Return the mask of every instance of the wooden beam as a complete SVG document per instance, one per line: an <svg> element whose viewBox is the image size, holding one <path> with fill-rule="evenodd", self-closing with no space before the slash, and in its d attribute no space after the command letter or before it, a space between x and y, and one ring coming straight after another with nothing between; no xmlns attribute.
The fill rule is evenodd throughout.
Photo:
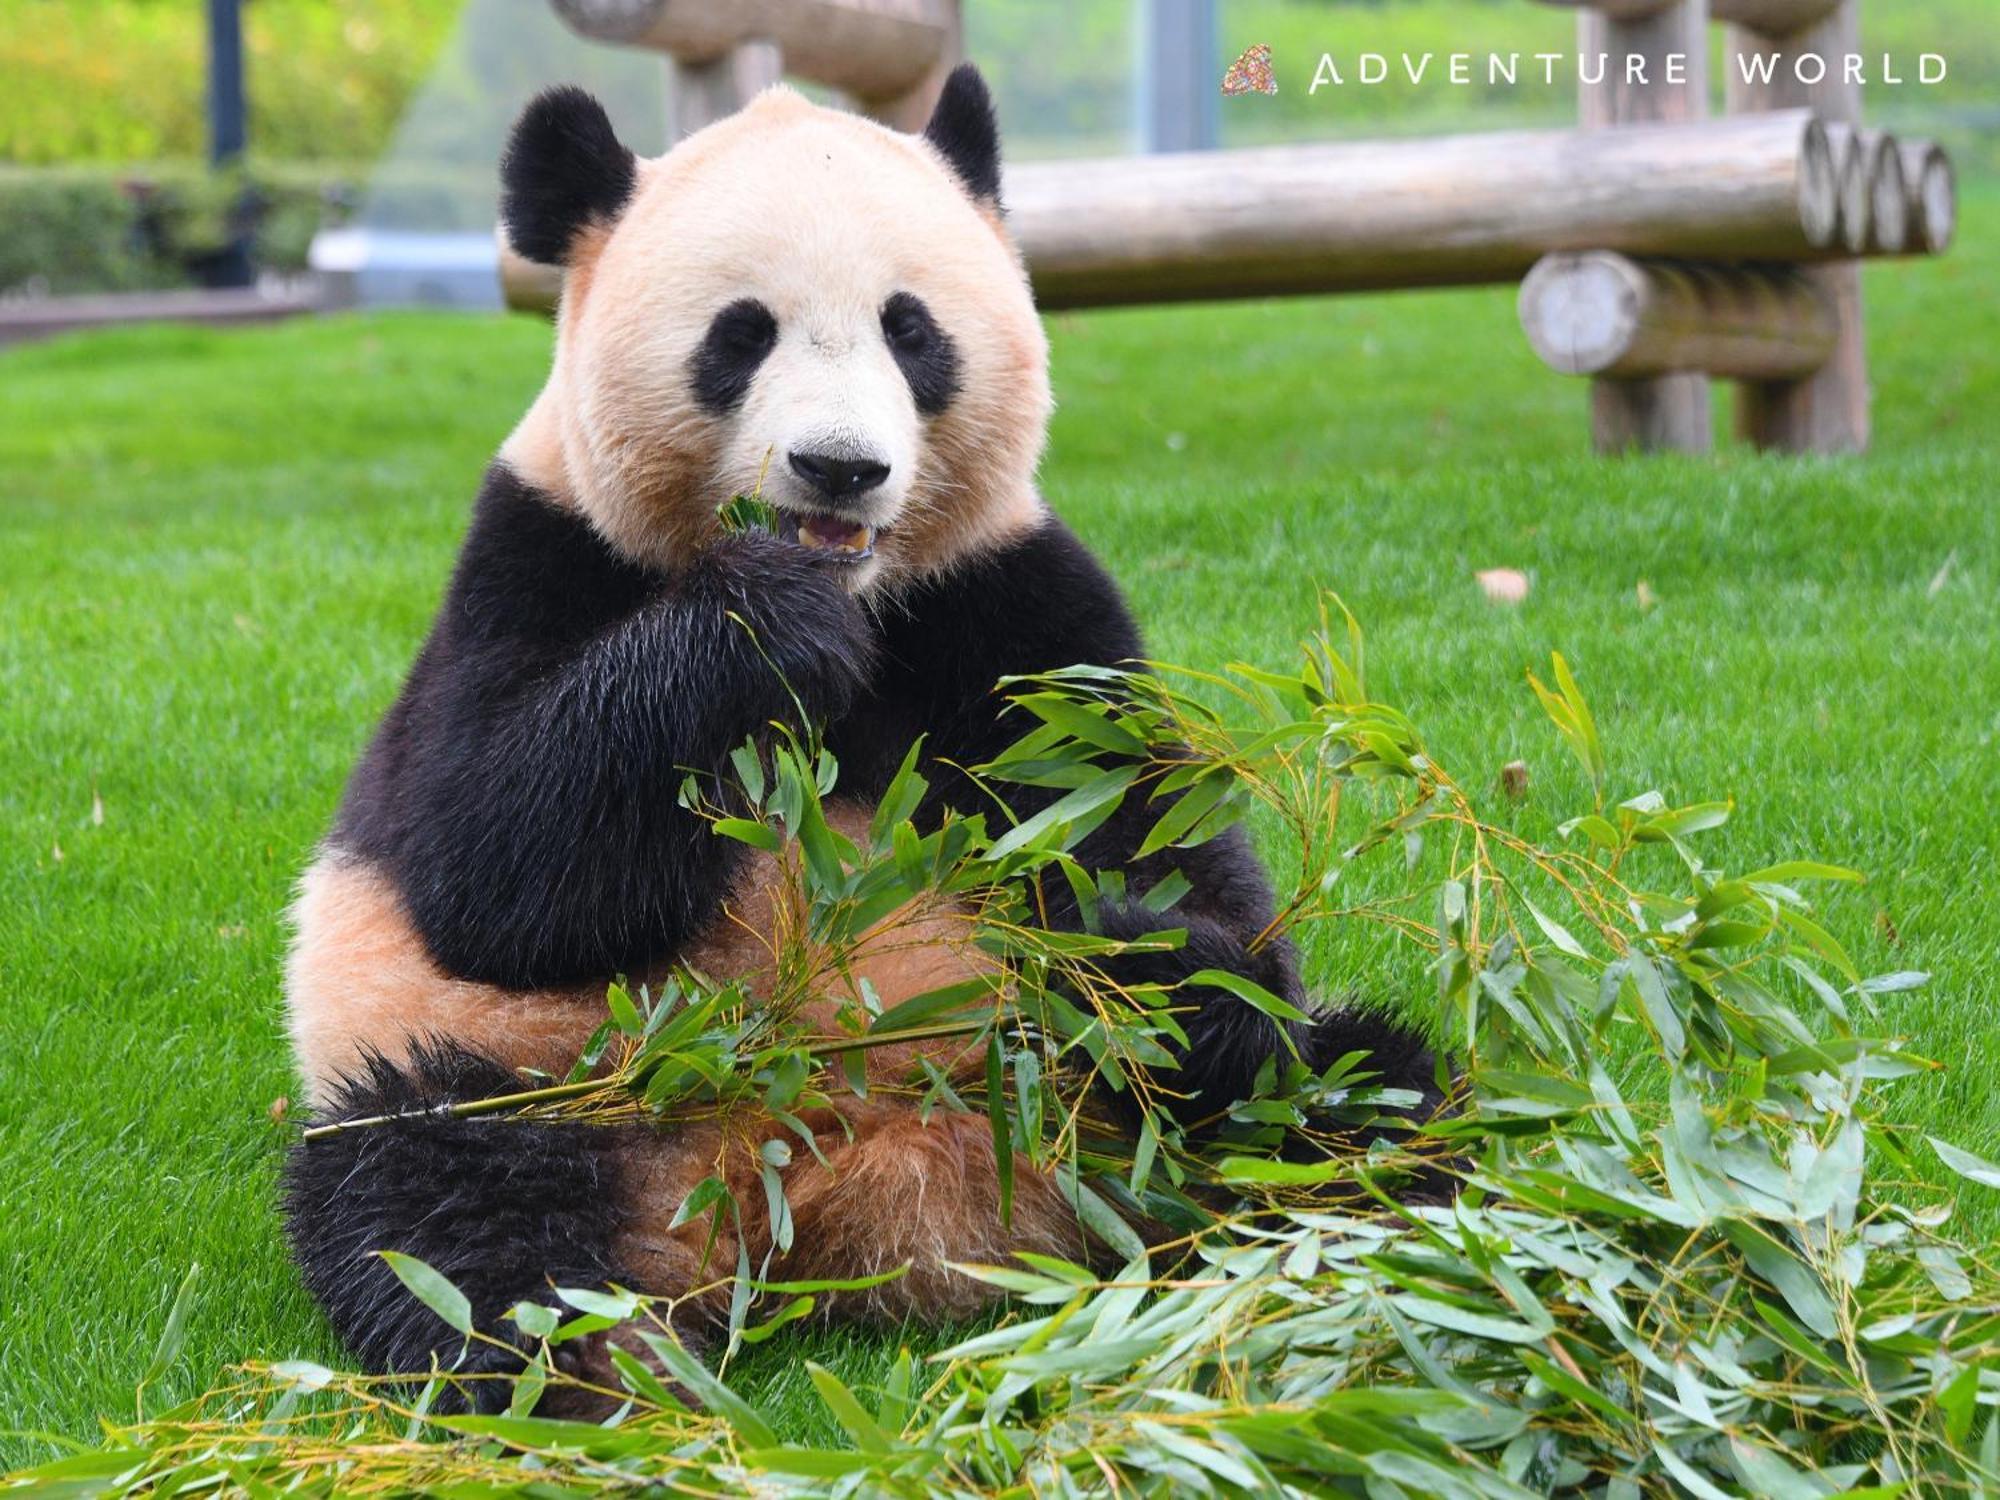
<svg viewBox="0 0 2000 1500"><path fill-rule="evenodd" d="M1908 252L1933 255L1944 254L1954 239L1956 224L1956 193L1955 172L1946 151L1933 141L1903 141L1900 147L1905 185L1908 194L1909 222L1905 248Z"/></svg>
<svg viewBox="0 0 2000 1500"><path fill-rule="evenodd" d="M782 79L784 61L775 42L755 40L736 44L720 57L701 61L669 60L672 140L677 141L745 106L757 93Z"/></svg>
<svg viewBox="0 0 2000 1500"><path fill-rule="evenodd" d="M1029 164L1008 170L1003 186L1011 229L1027 259L1038 302L1046 309L1518 281L1545 253L1606 248L1644 257L1730 262L1810 260L1836 253L1836 189L1824 127L1801 111L1681 125L1635 126L1613 131L1512 132ZM509 305L546 308L553 299L556 276L508 273Z"/></svg>
<svg viewBox="0 0 2000 1500"><path fill-rule="evenodd" d="M957 10L949 0L644 0L553 0L555 10L570 28L586 38L664 51L687 63L709 62L723 57L741 43L763 39L779 46L787 73L845 91L864 103L899 100L922 88L942 59L956 54Z"/></svg>
<svg viewBox="0 0 2000 1500"><path fill-rule="evenodd" d="M1841 244L1854 255L1904 253L1908 239L1909 204L1900 149L1895 140L1881 131L1851 130L1851 141L1841 178Z"/></svg>
<svg viewBox="0 0 2000 1500"><path fill-rule="evenodd" d="M944 35L932 63L915 83L897 93L876 97L858 97L856 103L862 111L892 128L911 133L921 132L929 120L949 72L964 59L962 10L959 0L939 0L935 6Z"/></svg>
<svg viewBox="0 0 2000 1500"><path fill-rule="evenodd" d="M1710 0L1711 19L1748 25L1770 35L1784 36L1824 18L1839 0ZM1572 9L1589 9L1607 18L1627 21L1645 19L1673 6L1677 0L1542 0L1542 3Z"/></svg>
<svg viewBox="0 0 2000 1500"><path fill-rule="evenodd" d="M1744 383L1737 394L1737 426L1740 436L1762 448L1793 452L1856 452L1866 450L1870 436L1870 405L1859 268L1852 263L1818 266L1809 273L1835 302L1841 332L1834 356L1812 376L1797 381ZM1734 23L1726 28L1724 50L1729 108L1736 113L1810 107L1831 123L1860 126L1861 87L1848 83L1840 60L1859 51L1859 0L1840 0L1823 18L1781 37ZM1824 59L1824 70L1804 69L1817 82L1800 81L1798 62L1803 56ZM1742 58L1767 55L1773 60L1768 83L1760 69L1745 69Z"/></svg>
<svg viewBox="0 0 2000 1500"><path fill-rule="evenodd" d="M1008 172L1004 189L1012 228L1025 252L1043 306L1066 307L1515 281L1551 250L1607 248L1645 256L1726 261L1815 259L1834 252L1835 189L1824 131L1807 113L1603 131L1510 132L1029 165Z"/></svg>
<svg viewBox="0 0 2000 1500"><path fill-rule="evenodd" d="M1680 0L1542 0L1542 3L1569 9L1592 10L1606 17L1624 20L1637 20L1649 17L1676 4Z"/></svg>
<svg viewBox="0 0 2000 1500"><path fill-rule="evenodd" d="M1638 261L1606 251L1548 256L1525 278L1519 298L1520 319L1531 345L1547 365L1561 373L1627 381L1684 373L1759 379L1798 378L1818 368L1831 355L1838 333L1833 305L1809 279L1792 268L1711 266Z"/></svg>
<svg viewBox="0 0 2000 1500"><path fill-rule="evenodd" d="M1579 55L1602 58L1599 82L1580 84L1580 119L1590 129L1697 120L1708 114L1708 0L1679 0L1642 17L1622 19L1597 10L1584 10L1578 17ZM1592 393L1593 439L1601 452L1633 447L1706 453L1713 446L1712 407L1707 379L1694 366L1649 380L1632 378L1598 381Z"/></svg>
<svg viewBox="0 0 2000 1500"><path fill-rule="evenodd" d="M1711 13L1717 21L1745 26L1771 38L1790 36L1829 17L1841 0L1711 0ZM1829 58L1830 63L1837 67L1840 59Z"/></svg>

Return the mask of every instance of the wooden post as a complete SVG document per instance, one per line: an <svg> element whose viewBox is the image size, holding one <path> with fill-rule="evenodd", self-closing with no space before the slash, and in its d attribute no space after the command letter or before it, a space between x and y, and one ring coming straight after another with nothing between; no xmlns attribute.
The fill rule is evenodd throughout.
<svg viewBox="0 0 2000 1500"><path fill-rule="evenodd" d="M1866 449L1870 434L1869 396L1859 267L1851 262L1809 270L1836 306L1840 331L1834 356L1814 374L1801 380L1744 383L1737 397L1737 426L1740 436L1762 448L1793 452L1858 452ZM1727 99L1732 113L1803 107L1816 109L1824 120L1859 128L1862 102L1860 85L1846 82L1845 57L1858 51L1858 0L1840 0L1820 17L1783 36L1733 23L1726 30ZM1817 7L1786 7L1786 20Z"/></svg>
<svg viewBox="0 0 2000 1500"><path fill-rule="evenodd" d="M915 83L893 94L880 97L856 96L857 108L890 127L910 133L920 133L928 122L948 74L963 58L963 19L960 0L942 0L933 10L942 36L931 64Z"/></svg>
<svg viewBox="0 0 2000 1500"><path fill-rule="evenodd" d="M1215 0L1149 0L1139 14L1144 27L1141 120L1144 149L1152 153L1214 149L1219 137L1217 32Z"/></svg>
<svg viewBox="0 0 2000 1500"><path fill-rule="evenodd" d="M1639 261L1609 252L1554 254L1540 262L1523 282L1518 305L1522 326L1539 357L1560 373L1629 381L1687 372L1760 379L1799 378L1818 368L1832 352L1838 334L1833 306L1820 289L1794 267L1725 267Z"/></svg>
<svg viewBox="0 0 2000 1500"><path fill-rule="evenodd" d="M1616 17L1598 9L1583 10L1578 17L1579 54L1584 60L1603 58L1601 81L1581 85L1581 123L1589 129L1702 119L1707 113L1708 0L1676 0L1645 15ZM1645 379L1593 380L1591 395L1593 440L1601 453L1633 449L1705 452L1713 443L1709 382L1704 374L1686 371Z"/></svg>
<svg viewBox="0 0 2000 1500"><path fill-rule="evenodd" d="M783 59L777 43L759 39L736 43L719 57L702 61L685 61L671 56L668 61L671 79L671 140L676 142L711 123L736 112L760 91L782 79Z"/></svg>

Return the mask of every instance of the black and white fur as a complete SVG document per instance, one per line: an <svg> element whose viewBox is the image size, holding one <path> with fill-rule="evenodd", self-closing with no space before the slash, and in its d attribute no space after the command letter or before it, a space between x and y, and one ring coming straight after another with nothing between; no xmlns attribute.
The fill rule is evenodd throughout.
<svg viewBox="0 0 2000 1500"><path fill-rule="evenodd" d="M363 961L338 924L303 933L293 977L294 1025L322 1119L381 1114L521 1088L503 1039L569 1004L586 1032L609 977L659 972L713 934L750 857L676 803L686 770L725 776L728 751L805 712L840 761L842 797L868 806L919 734L933 791L919 819L988 807L957 768L984 762L1022 732L993 689L1001 676L1143 657L1144 644L1114 582L1073 533L1038 502L1000 526L936 513L976 487L981 449L949 424L987 398L989 333L952 314L967 292L916 286L883 296L877 347L844 354L897 376L903 412L873 429L849 420L843 462L883 465L890 476L851 495L814 472L779 499L805 515L879 522L882 554L868 561L756 532L657 547L630 504L607 520L605 477L518 455L573 449L568 442L518 446L489 469L447 595L406 683L355 772L314 875L366 883L415 937L396 961L422 966L424 986L343 1010ZM397 1286L372 1252L389 1248L429 1261L466 1291L482 1328L554 1284L618 1283L674 1295L658 1234L660 1183L678 1183L674 1134L427 1118L299 1145L287 1168L286 1215L304 1277L345 1340L373 1369L420 1370L460 1341ZM1170 912L1104 911L1112 936L1185 926L1186 948L1120 960L1128 981L1170 983L1205 967L1240 972L1303 1008L1311 1004L1288 943L1248 948L1273 911L1268 881L1241 833L1132 861L1160 807L1134 803L1090 835L1085 863L1127 870L1135 892L1178 867L1191 889ZM517 247L572 270L592 245L593 299L615 282L617 245L651 190L588 96L557 90L529 108L506 155L504 217ZM727 455L750 408L824 446L800 400L761 389L780 357L807 360L762 287L700 309L672 377L706 444ZM1171 1085L1197 1119L1242 1096L1280 1043L1275 1023L1225 992L1182 992L1189 1045ZM929 152L940 195L958 192L965 235L998 231L998 142L986 89L969 67L951 77L923 146L883 134L882 150ZM1309 1063L1367 1049L1390 1082L1429 1090L1433 1063L1419 1038L1376 1015L1336 1013L1291 1029ZM998 1258L997 1231L969 1207L963 1244L894 1239L924 1264L892 1314L964 1312L941 1258ZM852 1254L839 1208L801 1212L799 1256ZM584 366L583 334L572 320L559 338L558 371ZM896 1120L881 1138L943 1151L944 1138ZM662 533L728 497L710 490L685 497ZM947 447L957 456L922 503L923 465ZM1080 921L1066 886L1051 883L1050 921ZM893 1143L852 1168L896 1180ZM978 1134L968 1132L953 1182L978 1170ZM1073 1248L1053 1219L1029 1247ZM927 553L915 550L919 504L929 503ZM459 997L428 1025L430 990ZM559 418L572 424L583 395L568 392Z"/></svg>

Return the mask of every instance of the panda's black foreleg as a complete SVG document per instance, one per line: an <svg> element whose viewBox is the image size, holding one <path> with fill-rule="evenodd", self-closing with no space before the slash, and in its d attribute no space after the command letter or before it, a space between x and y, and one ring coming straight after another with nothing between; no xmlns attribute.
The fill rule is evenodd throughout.
<svg viewBox="0 0 2000 1500"><path fill-rule="evenodd" d="M306 1283L343 1341L370 1371L424 1376L433 1366L465 1376L456 1401L484 1411L504 1407L511 1389L507 1381L480 1377L514 1373L523 1363L506 1349L463 1337L404 1289L377 1251L396 1251L422 1260L450 1279L469 1298L475 1328L519 1345L527 1341L504 1315L522 1300L552 1304L551 1285L596 1287L621 1278L612 1256L619 1200L605 1131L520 1122L454 1118L434 1113L295 1144L287 1164L284 1200L290 1238ZM321 1122L414 1112L519 1089L519 1080L496 1063L441 1042L398 1066L378 1057L320 1115Z"/></svg>
<svg viewBox="0 0 2000 1500"><path fill-rule="evenodd" d="M1100 961L1111 979L1124 986L1153 985L1172 989L1176 1020L1188 1040L1185 1048L1176 1047L1178 1071L1159 1080L1173 1091L1164 1101L1184 1126L1210 1121L1252 1093L1259 1072L1272 1057L1296 1055L1317 1072L1351 1051L1370 1054L1359 1067L1376 1075L1375 1083L1417 1091L1428 1103L1437 1100L1433 1052L1419 1034L1378 1012L1357 1009L1316 1012L1299 979L1294 951L1287 939L1275 938L1254 949L1224 923L1204 914L1176 911L1161 914L1130 906L1105 906L1098 915L1103 935L1128 941L1166 928L1185 927L1186 942L1173 950L1134 950ZM1311 1021L1284 1021L1268 1016L1229 991L1214 986L1186 984L1190 976L1211 969L1238 975L1312 1016Z"/></svg>

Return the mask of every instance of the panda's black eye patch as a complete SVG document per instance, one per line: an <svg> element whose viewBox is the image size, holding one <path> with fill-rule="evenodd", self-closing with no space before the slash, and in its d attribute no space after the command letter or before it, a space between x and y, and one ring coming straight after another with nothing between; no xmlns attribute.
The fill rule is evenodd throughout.
<svg viewBox="0 0 2000 1500"><path fill-rule="evenodd" d="M717 313L691 361L691 377L696 400L705 408L720 415L741 403L758 368L778 341L776 317L760 302L747 298L734 301Z"/></svg>
<svg viewBox="0 0 2000 1500"><path fill-rule="evenodd" d="M935 416L947 407L959 388L959 360L954 342L938 325L923 301L911 293L897 292L887 300L880 315L884 337L909 386L919 412Z"/></svg>

